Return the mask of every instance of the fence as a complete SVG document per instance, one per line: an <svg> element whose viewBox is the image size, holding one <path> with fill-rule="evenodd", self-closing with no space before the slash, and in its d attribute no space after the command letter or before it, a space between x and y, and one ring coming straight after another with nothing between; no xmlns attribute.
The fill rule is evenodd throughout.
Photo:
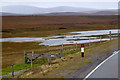
<svg viewBox="0 0 120 80"><path fill-rule="evenodd" d="M48 63L46 62L50 63L53 59L54 61L57 57L61 58L64 54L62 53L73 50L78 50L79 49L80 51L81 45L82 44L79 44L75 43L77 44L68 45L68 46L63 44L62 43L61 48L53 50L49 50L48 46L46 46L46 52L45 53L41 53L32 51L32 53L24 51L25 63L29 64L30 62L31 64L31 69L32 67L33 62L34 63L38 64L36 63ZM89 42L90 43L86 43L85 46L89 46L93 45ZM109 35L110 39L111 41L111 31ZM102 39L102 36L100 36L100 39ZM101 41L100 42L101 44Z"/></svg>
<svg viewBox="0 0 120 80"><path fill-rule="evenodd" d="M50 51L53 53L49 53L49 51L48 46L46 52L47 53L40 53L32 51L33 52L28 52L24 51L24 53L25 63L30 64L31 62L31 67L32 69L32 64L35 63L35 64L39 63L43 64L41 63L49 63L53 60L54 60L59 57L59 58L63 57L63 53L68 51L73 50L80 49L80 46L78 45L81 45L76 43L75 45L64 46L62 43L61 47L62 48L55 51L53 50L54 51Z"/></svg>

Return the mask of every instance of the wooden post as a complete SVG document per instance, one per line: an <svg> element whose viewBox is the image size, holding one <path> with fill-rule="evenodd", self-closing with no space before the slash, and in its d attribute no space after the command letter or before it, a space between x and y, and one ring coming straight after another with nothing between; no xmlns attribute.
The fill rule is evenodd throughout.
<svg viewBox="0 0 120 80"><path fill-rule="evenodd" d="M62 47L60 56L62 57L63 53L63 52L64 47L62 43Z"/></svg>
<svg viewBox="0 0 120 80"><path fill-rule="evenodd" d="M76 44L76 50L77 48L77 42Z"/></svg>
<svg viewBox="0 0 120 80"><path fill-rule="evenodd" d="M63 44L62 43L62 52L64 48Z"/></svg>
<svg viewBox="0 0 120 80"><path fill-rule="evenodd" d="M61 55L62 54L63 54L64 47L62 43Z"/></svg>
<svg viewBox="0 0 120 80"><path fill-rule="evenodd" d="M24 54L25 62L26 64L26 56L27 58L26 53L24 50Z"/></svg>
<svg viewBox="0 0 120 80"><path fill-rule="evenodd" d="M111 31L109 31L109 36L111 41Z"/></svg>
<svg viewBox="0 0 120 80"><path fill-rule="evenodd" d="M32 51L31 60L31 70L33 66L32 58L33 60L34 51Z"/></svg>
<svg viewBox="0 0 120 80"><path fill-rule="evenodd" d="M100 44L101 42L102 36L100 36Z"/></svg>
<svg viewBox="0 0 120 80"><path fill-rule="evenodd" d="M47 56L48 60L48 64L50 64L50 60L49 53Z"/></svg>
<svg viewBox="0 0 120 80"><path fill-rule="evenodd" d="M89 39L89 47L90 45L90 37Z"/></svg>
<svg viewBox="0 0 120 80"><path fill-rule="evenodd" d="M71 45L71 51L73 48L72 43Z"/></svg>
<svg viewBox="0 0 120 80"><path fill-rule="evenodd" d="M61 50L61 54L60 55L64 54L63 53L62 48Z"/></svg>
<svg viewBox="0 0 120 80"><path fill-rule="evenodd" d="M12 63L12 75L14 78L14 65Z"/></svg>
<svg viewBox="0 0 120 80"><path fill-rule="evenodd" d="M43 52L42 58L44 59L42 59L45 64L45 54Z"/></svg>

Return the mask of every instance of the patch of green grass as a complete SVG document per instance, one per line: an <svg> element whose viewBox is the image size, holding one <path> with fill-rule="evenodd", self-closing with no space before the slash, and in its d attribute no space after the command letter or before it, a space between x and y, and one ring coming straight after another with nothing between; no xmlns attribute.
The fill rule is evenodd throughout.
<svg viewBox="0 0 120 80"><path fill-rule="evenodd" d="M31 64L26 64L22 63L24 64L18 64L14 65L14 71L17 71L29 68L31 67ZM73 50L65 51L63 54L63 56L76 53L81 51L81 49L75 49L77 50ZM113 41L114 40L110 41L109 41L102 43L94 45L93 45L90 47L85 47L85 50L93 48L101 45L105 45ZM11 72L12 71L12 67L10 66L2 69L2 73L3 75ZM40 66L45 63L44 62L37 64L33 64L33 67ZM89 61L88 63L90 63Z"/></svg>
<svg viewBox="0 0 120 80"><path fill-rule="evenodd" d="M112 40L110 41L108 41L103 43L97 44L87 47L85 47L85 50L89 49L102 45L104 45L111 42L112 41L114 41ZM73 54L81 51L81 49L78 49L74 50L70 50L63 53L63 56L70 54Z"/></svg>
<svg viewBox="0 0 120 80"><path fill-rule="evenodd" d="M79 49L75 49L77 50L70 50L63 53L63 56L70 54L72 54L82 51Z"/></svg>
<svg viewBox="0 0 120 80"><path fill-rule="evenodd" d="M31 64L27 64L23 63L21 64L15 64L14 67L14 71L17 71L29 68L31 67ZM10 67L3 68L2 71L2 75L7 74L11 72L12 72L12 66L8 66ZM80 52L80 49L76 49L78 50L73 50L67 51L63 53L63 56L70 54L74 54L75 53ZM33 67L40 66L45 63L43 62L42 62L38 64L33 64Z"/></svg>
<svg viewBox="0 0 120 80"><path fill-rule="evenodd" d="M18 64L14 65L14 72L21 70L30 68L31 66L31 64L27 64L23 63L24 64ZM3 69L2 70L2 75L4 75L12 72L12 66L8 66L10 67L7 67ZM33 64L33 67L39 66L45 63L40 63L38 64Z"/></svg>
<svg viewBox="0 0 120 80"><path fill-rule="evenodd" d="M97 44L84 48L86 49L84 50L89 49L102 45L105 45L111 42L111 41L115 41L113 40L109 41L108 41L101 43Z"/></svg>

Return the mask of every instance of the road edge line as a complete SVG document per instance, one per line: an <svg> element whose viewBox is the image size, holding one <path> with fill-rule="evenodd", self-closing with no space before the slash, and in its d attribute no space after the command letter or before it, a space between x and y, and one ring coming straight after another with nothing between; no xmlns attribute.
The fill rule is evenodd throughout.
<svg viewBox="0 0 120 80"><path fill-rule="evenodd" d="M102 62L95 68L89 73L88 74L83 80L86 80L89 76L93 74L93 72L94 72L102 65L112 57L117 54L120 50L118 51L114 51L113 54L106 59Z"/></svg>

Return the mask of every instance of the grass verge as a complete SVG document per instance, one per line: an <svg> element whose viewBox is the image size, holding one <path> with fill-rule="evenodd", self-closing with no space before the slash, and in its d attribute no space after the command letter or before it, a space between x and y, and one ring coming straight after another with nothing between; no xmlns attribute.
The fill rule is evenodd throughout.
<svg viewBox="0 0 120 80"><path fill-rule="evenodd" d="M24 64L15 64L14 67L14 72L21 70L27 69L31 67L31 64L27 64L23 63ZM3 69L2 70L2 75L4 75L12 72L12 66L8 66L10 67L7 67ZM44 63L41 63L37 64L33 64L33 67L39 66L43 64Z"/></svg>
<svg viewBox="0 0 120 80"><path fill-rule="evenodd" d="M14 71L17 71L29 68L31 67L31 64L28 64L22 63L20 64L15 64L14 67ZM96 44L91 46L85 47L85 50L91 49L95 47L101 46L102 45L103 46L112 42L113 42L113 40L111 41L107 41L102 43ZM73 50L64 51L63 56L68 56L66 55L77 53L81 51L80 49L71 49ZM10 65L9 67L3 68L2 71L2 75L10 73L12 71L12 67ZM46 64L44 63L40 63L38 64L33 64L33 67L41 66L42 64Z"/></svg>

